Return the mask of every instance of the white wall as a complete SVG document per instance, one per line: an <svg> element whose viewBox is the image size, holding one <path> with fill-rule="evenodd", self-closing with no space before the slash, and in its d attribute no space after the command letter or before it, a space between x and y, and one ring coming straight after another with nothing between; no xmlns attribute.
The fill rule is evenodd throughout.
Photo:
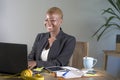
<svg viewBox="0 0 120 80"><path fill-rule="evenodd" d="M46 30L44 27L43 22L45 17L45 13L47 9L53 6L55 6L59 7L63 10L64 14L64 22L62 26L63 30L63 31L76 37L77 40L81 41L85 41L89 42L89 55L97 58L98 59L98 63L97 66L102 66L103 57L103 53L102 50L107 49L115 49L115 32L112 33L103 37L103 39L98 42L94 39L91 39L92 34L94 33L99 26L100 25L104 23L104 20L102 15L101 14L103 9L108 8L106 7L110 6L106 0L0 0L0 42L6 42L19 43L23 43L28 44L28 52L30 52L32 46L35 38L37 34L42 32L46 32ZM109 37L107 36L112 35Z"/></svg>
<svg viewBox="0 0 120 80"><path fill-rule="evenodd" d="M115 77L116 77L120 78L120 57L118 56L119 57L115 56L108 56L107 68L106 69L107 73L108 73L114 76ZM112 67L111 65L112 62Z"/></svg>

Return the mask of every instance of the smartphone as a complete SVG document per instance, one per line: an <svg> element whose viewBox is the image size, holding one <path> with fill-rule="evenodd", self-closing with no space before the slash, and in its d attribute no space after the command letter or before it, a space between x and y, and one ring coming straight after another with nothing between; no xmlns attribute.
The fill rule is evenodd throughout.
<svg viewBox="0 0 120 80"><path fill-rule="evenodd" d="M65 71L65 69L59 66L54 66L50 67L46 67L45 69L49 70L50 71Z"/></svg>

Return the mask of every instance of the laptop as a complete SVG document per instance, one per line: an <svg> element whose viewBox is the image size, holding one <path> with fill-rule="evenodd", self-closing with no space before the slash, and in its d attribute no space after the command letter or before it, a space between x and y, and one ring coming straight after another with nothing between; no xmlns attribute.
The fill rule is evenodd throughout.
<svg viewBox="0 0 120 80"><path fill-rule="evenodd" d="M15 74L19 73L23 70L27 69L27 45L25 44L9 43L6 43L0 42L0 73L11 74Z"/></svg>

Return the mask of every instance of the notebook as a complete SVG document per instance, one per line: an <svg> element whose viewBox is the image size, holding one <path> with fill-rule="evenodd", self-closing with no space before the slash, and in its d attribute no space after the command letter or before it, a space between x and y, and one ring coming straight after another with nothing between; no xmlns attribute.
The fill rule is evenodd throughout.
<svg viewBox="0 0 120 80"><path fill-rule="evenodd" d="M12 74L16 74L21 72L23 70L27 69L27 45L26 44L22 44L10 43L6 43L0 42L0 73Z"/></svg>

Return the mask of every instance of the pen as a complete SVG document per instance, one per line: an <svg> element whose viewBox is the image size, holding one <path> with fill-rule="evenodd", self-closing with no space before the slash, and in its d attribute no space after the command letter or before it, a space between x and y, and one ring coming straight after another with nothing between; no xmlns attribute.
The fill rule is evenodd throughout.
<svg viewBox="0 0 120 80"><path fill-rule="evenodd" d="M64 74L61 75L64 76L71 70L67 70Z"/></svg>

